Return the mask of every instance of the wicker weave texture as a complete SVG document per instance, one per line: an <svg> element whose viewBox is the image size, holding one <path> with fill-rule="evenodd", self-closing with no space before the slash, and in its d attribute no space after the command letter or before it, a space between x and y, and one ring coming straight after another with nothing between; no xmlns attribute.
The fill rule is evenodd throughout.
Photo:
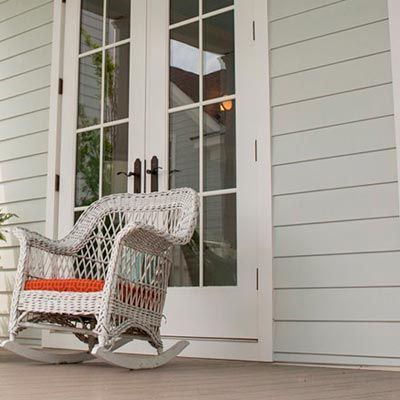
<svg viewBox="0 0 400 400"><path fill-rule="evenodd" d="M147 194L118 194L107 196L94 203L82 214L70 233L62 240L52 240L18 227L14 232L20 241L20 256L11 308L9 330L12 339L30 323L54 324L72 330L78 338L92 345L98 343L103 346L110 346L124 333L145 336L151 344L160 351L162 344L159 331L171 267L171 247L187 244L191 238L197 223L199 202L197 193L191 189L185 188ZM104 287L102 291L89 293L36 290L24 290L26 280L37 279L81 279L104 280Z"/></svg>

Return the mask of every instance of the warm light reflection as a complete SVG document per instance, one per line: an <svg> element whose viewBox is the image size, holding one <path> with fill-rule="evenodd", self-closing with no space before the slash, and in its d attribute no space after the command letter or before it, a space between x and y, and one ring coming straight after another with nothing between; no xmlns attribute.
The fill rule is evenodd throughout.
<svg viewBox="0 0 400 400"><path fill-rule="evenodd" d="M227 100L221 103L220 104L220 111L222 112L226 111L230 111L231 110L233 106L233 102L231 100Z"/></svg>

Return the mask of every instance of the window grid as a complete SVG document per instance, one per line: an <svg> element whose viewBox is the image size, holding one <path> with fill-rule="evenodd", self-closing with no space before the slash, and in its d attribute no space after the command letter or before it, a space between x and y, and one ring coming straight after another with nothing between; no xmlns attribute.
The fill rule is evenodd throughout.
<svg viewBox="0 0 400 400"><path fill-rule="evenodd" d="M131 36L128 38L106 45L106 29L107 17L106 19L107 4L108 0L103 0L102 23L102 41L101 46L78 54L78 61L83 58L101 52L102 56L102 68L100 88L101 92L100 105L100 124L93 125L81 128L75 128L76 138L76 142L79 134L95 130L100 130L100 143L99 166L99 198L102 198L103 184L103 178L104 134L104 129L122 124L129 123L129 117L112 121L104 122L105 80L105 68L106 52L110 50L126 44L130 46L131 40ZM74 213L82 212L90 206L75 206L76 199L74 197ZM82 18L82 9L79 17Z"/></svg>
<svg viewBox="0 0 400 400"><path fill-rule="evenodd" d="M204 48L203 37L203 22L209 18L232 11L234 12L235 6L233 5L210 12L203 15L203 1L199 0L199 15L177 23L169 25L170 33L173 29L199 22L199 101L194 103L173 107L168 106L168 114L170 115L182 111L197 109L199 110L199 196L200 200L199 217L199 283L198 287L204 287L204 198L214 196L228 194L237 194L237 188L224 189L218 190L204 191L204 163L203 156L204 151L203 147L204 143L204 117L203 112L204 106L216 104L229 100L236 101L236 86L235 93L230 95L204 100L204 80L203 52ZM169 160L169 154L166 159Z"/></svg>

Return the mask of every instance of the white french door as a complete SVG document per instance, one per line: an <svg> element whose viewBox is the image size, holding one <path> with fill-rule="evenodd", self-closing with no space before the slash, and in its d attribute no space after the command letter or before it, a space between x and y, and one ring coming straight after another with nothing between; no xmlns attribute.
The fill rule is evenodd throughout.
<svg viewBox="0 0 400 400"><path fill-rule="evenodd" d="M109 193L160 190L188 186L198 190L201 200L200 218L195 234L188 245L174 251L174 262L165 309L166 323L161 326L165 338L187 337L193 341L186 354L196 356L261 359L261 338L266 343L260 328L260 310L267 309L267 304L260 304L259 275L264 276L260 262L260 207L264 191L258 189L260 180L259 164L257 159L260 125L258 119L247 112L258 107L251 105L257 101L248 79L256 74L255 63L250 62L254 54L254 27L252 17L257 0L82 0L66 4L65 27L61 148L61 173L59 223L59 236L66 234L82 211L92 202ZM65 335L51 333L44 336L44 345L66 347L74 345Z"/></svg>

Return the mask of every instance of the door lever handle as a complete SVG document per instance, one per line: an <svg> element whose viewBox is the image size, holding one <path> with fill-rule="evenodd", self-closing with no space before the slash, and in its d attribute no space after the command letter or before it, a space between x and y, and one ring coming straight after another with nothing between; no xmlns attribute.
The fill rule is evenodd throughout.
<svg viewBox="0 0 400 400"><path fill-rule="evenodd" d="M154 167L150 169L147 169L146 172L148 174L154 175L158 174L158 170L160 170L163 168L159 166L156 167Z"/></svg>
<svg viewBox="0 0 400 400"><path fill-rule="evenodd" d="M127 173L123 171L119 171L118 173L117 171L117 175L123 175L129 178L129 177L133 176L137 176L139 175L135 172L133 172L131 171Z"/></svg>

